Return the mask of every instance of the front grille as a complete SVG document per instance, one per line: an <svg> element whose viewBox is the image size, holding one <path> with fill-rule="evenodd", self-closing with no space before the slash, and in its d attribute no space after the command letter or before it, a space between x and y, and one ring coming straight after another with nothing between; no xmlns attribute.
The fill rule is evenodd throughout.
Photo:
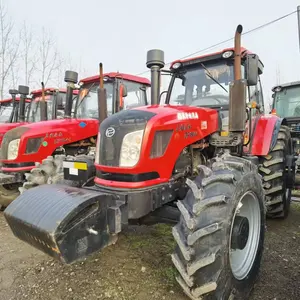
<svg viewBox="0 0 300 300"><path fill-rule="evenodd" d="M99 163L102 165L118 167L119 165L120 154L122 142L125 135L131 132L145 129L147 122L156 114L141 110L132 110L128 110L122 111L116 114L111 116L102 122L100 126L100 130L101 136L99 154ZM114 129L114 133L111 137L106 135L106 131L109 127Z"/></svg>
<svg viewBox="0 0 300 300"><path fill-rule="evenodd" d="M29 128L21 126L10 130L5 134L2 141L0 155L0 159L4 160L7 159L8 155L8 147L10 142L21 137L25 132L29 130Z"/></svg>
<svg viewBox="0 0 300 300"><path fill-rule="evenodd" d="M107 180L122 182L139 182L151 180L159 178L159 174L156 172L152 172L136 174L132 174L114 173L106 173L101 171L97 171L97 177L102 179Z"/></svg>

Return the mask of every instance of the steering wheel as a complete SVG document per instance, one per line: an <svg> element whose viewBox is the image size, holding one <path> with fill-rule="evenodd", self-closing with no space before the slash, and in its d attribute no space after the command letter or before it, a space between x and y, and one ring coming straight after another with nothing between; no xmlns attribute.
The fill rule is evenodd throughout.
<svg viewBox="0 0 300 300"><path fill-rule="evenodd" d="M228 101L228 97L221 94L217 94L215 95L210 95L202 97L201 99L205 98L212 99L216 100L219 104L223 104L224 106L224 102L222 103L220 99L217 98L220 98L226 100L226 102L230 102Z"/></svg>

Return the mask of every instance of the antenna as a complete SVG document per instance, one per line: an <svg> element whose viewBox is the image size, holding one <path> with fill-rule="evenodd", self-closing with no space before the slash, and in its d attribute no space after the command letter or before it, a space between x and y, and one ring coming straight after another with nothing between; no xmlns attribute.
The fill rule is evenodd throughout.
<svg viewBox="0 0 300 300"><path fill-rule="evenodd" d="M300 5L298 6L297 7L297 12L298 26L298 32L299 46L299 52L300 50Z"/></svg>

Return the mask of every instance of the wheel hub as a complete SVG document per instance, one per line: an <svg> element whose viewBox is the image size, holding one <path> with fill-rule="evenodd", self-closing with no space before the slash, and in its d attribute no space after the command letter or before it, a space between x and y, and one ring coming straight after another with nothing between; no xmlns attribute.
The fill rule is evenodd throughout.
<svg viewBox="0 0 300 300"><path fill-rule="evenodd" d="M232 233L231 244L231 248L234 250L238 249L240 250L244 249L247 243L249 235L249 223L248 218L240 216L236 216L235 219L233 226Z"/></svg>

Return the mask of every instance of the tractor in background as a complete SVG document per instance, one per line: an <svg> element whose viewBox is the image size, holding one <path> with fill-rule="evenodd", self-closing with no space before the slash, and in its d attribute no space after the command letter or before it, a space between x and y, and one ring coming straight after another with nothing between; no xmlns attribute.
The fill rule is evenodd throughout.
<svg viewBox="0 0 300 300"><path fill-rule="evenodd" d="M59 184L43 185L27 191L22 194L5 209L4 215L15 236L64 263L71 263L87 256L115 242L118 234L133 221L138 220L172 203L176 203L181 217L172 230L176 246L171 257L178 272L177 281L190 299L248 299L258 275L263 251L266 213L272 218L287 217L289 208L290 191L294 178L294 164L290 132L285 120L273 115L262 115L263 99L260 78L264 67L257 55L241 47L242 26L238 25L235 36L235 47L211 54L172 62L170 70L163 71L170 74L171 79L164 105L159 105L161 70L164 66L164 53L160 50L150 50L147 54L147 67L151 69L151 105L121 111L101 121L96 149L94 186L77 188ZM182 105L170 105L179 99L184 99Z"/></svg>
<svg viewBox="0 0 300 300"><path fill-rule="evenodd" d="M58 118L57 114L62 113L65 105L66 89L45 88L42 82L42 89L32 91L28 97L29 89L27 86L19 86L18 90L9 90L12 95L12 99L16 98L16 94L21 94L20 100L13 101L13 103L10 118L11 123L0 124L0 144L3 138L6 133L13 129L17 130L17 128L30 123L34 123ZM0 193L0 209L4 203L8 203L19 194L16 190L14 182L11 182L11 176L6 174L4 170L1 169L0 179L1 177ZM76 96L77 90L72 93ZM21 178L23 176L17 175ZM30 97L31 100L27 99ZM3 167L2 162L1 167Z"/></svg>
<svg viewBox="0 0 300 300"><path fill-rule="evenodd" d="M67 84L66 101L63 119L50 120L44 123L33 123L22 126L8 132L4 136L1 147L2 174L0 174L0 184L6 187L9 179L11 189L4 194L0 195L0 204L5 207L21 193L34 186L42 184L60 182L63 178L63 162L67 156L72 162L72 157L76 157L92 165L93 163L99 124L99 118L106 118L106 109L109 114L133 107L147 104L146 89L150 86L150 82L145 78L122 73L109 73L82 79L79 84L80 88L75 102L73 95L78 76L76 72L67 71L65 78ZM107 99L98 104L98 89L101 79L107 91ZM35 116L33 108L31 116ZM80 168L83 164L75 164ZM94 176L91 170L90 177Z"/></svg>
<svg viewBox="0 0 300 300"><path fill-rule="evenodd" d="M293 142L296 159L296 169L295 186L292 195L298 198L300 197L300 172L299 168L300 164L300 81L296 81L278 85L272 88L272 99L273 97L272 106L272 113L286 120L287 124L290 129ZM297 200L294 197L293 200Z"/></svg>
<svg viewBox="0 0 300 300"><path fill-rule="evenodd" d="M16 95L20 93L16 90L9 90L9 93L10 91L12 97L7 99L0 100L0 125L1 127L3 123L18 123L19 117L18 118L19 110L20 97L16 97L18 96ZM30 106L31 99L28 96L25 101L25 115L28 110Z"/></svg>

